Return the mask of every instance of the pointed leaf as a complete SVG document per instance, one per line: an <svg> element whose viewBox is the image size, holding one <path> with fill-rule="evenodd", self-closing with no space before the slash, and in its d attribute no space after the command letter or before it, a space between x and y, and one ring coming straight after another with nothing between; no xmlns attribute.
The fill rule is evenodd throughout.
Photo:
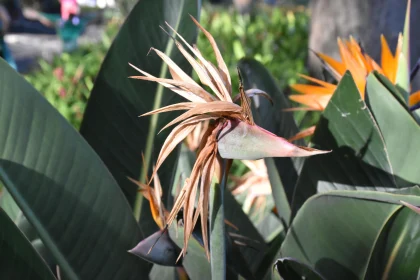
<svg viewBox="0 0 420 280"><path fill-rule="evenodd" d="M280 256L294 258L313 268L326 279L371 279L365 277L370 262L371 256L383 227L389 220L401 207L400 200L406 200L414 205L420 203L420 191L419 187L413 187L411 195L388 193L377 191L332 191L314 196L307 201L298 212L287 234L280 251ZM416 222L413 226L417 228L420 223Z"/></svg>
<svg viewBox="0 0 420 280"><path fill-rule="evenodd" d="M388 78L381 74L375 71L373 73L375 76L389 92L390 93L398 100L400 104L406 108L408 110L409 108L404 96L403 92L402 94L402 89L390 82Z"/></svg>
<svg viewBox="0 0 420 280"><path fill-rule="evenodd" d="M393 169L393 173L399 177L411 183L399 183L400 187L406 187L420 182L420 174L417 168L420 163L420 150L416 148L418 143L417 141L420 137L420 127L408 111L389 93L382 83L378 80L374 74L370 74L368 78L367 88L368 98L368 104L371 109L374 116L382 133Z"/></svg>
<svg viewBox="0 0 420 280"><path fill-rule="evenodd" d="M392 169L388 156L386 147L380 131L368 107L361 98L358 90L349 72L347 72L343 77L327 108L323 113L311 142L321 149L334 151L329 154L318 157L311 157L306 160L295 191L292 210L294 215L296 211L309 197L318 192L347 189L352 190L360 189L385 190L385 188L397 188ZM386 91L381 94L388 95Z"/></svg>
<svg viewBox="0 0 420 280"><path fill-rule="evenodd" d="M254 160L269 157L304 157L331 152L318 150L307 147L300 147L293 144L282 138L277 136L266 130L256 125L250 125L242 121L228 120L225 126L221 131L218 137L218 149L221 156L228 159L241 159Z"/></svg>

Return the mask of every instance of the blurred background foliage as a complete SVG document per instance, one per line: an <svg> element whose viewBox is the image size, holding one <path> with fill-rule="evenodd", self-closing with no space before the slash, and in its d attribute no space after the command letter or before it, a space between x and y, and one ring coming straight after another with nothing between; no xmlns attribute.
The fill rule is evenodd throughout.
<svg viewBox="0 0 420 280"><path fill-rule="evenodd" d="M244 57L252 57L261 62L272 74L276 79L281 89L288 91L288 85L298 82L298 73L306 73L305 66L307 55L309 15L305 7L301 6L290 8L275 7L262 5L257 7L252 15L241 15L232 7L207 4L203 6L200 22L216 38L217 42L231 73L231 77L237 77L237 62ZM59 55L52 62L40 61L40 66L37 70L25 75L26 79L35 86L60 113L78 129L82 120L84 109L99 69L113 38L116 34L123 19L118 17L114 18L107 23L101 44L83 45L76 51ZM200 33L197 44L206 58L215 59L210 45L206 41L204 34ZM238 89L238 79L233 79L233 89Z"/></svg>
<svg viewBox="0 0 420 280"><path fill-rule="evenodd" d="M83 113L97 74L114 37L118 31L122 20L115 18L108 22L105 28L102 40L100 44L92 44L82 45L76 51L69 53L64 53L54 58L52 62L45 61L43 60L39 61L39 69L30 73L25 75L26 79L40 92L44 95L49 102L78 130L83 117Z"/></svg>

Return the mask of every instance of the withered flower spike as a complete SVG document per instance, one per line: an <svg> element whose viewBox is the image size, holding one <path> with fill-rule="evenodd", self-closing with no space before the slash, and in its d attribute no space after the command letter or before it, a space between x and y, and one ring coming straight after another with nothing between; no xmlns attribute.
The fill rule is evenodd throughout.
<svg viewBox="0 0 420 280"><path fill-rule="evenodd" d="M237 67L238 74L239 80L239 90L242 110L243 115L245 116L246 120L250 125L254 125L254 122L251 109L250 98L246 95L244 90L242 78L239 67Z"/></svg>
<svg viewBox="0 0 420 280"><path fill-rule="evenodd" d="M204 58L196 46L191 46L176 30L166 23L173 32L174 36L180 39L183 45L174 38L177 48L197 73L201 83L206 85L211 89L212 93L206 91L173 62L170 58L160 51L153 49L168 66L172 79L157 78L130 64L135 69L143 75L132 77L137 79L156 82L178 94L189 101L167 106L144 114L142 116L178 110L185 110L185 112L162 128L176 125L166 139L159 154L155 168L147 186L157 177L157 173L162 164L175 147L198 127L204 127L207 131L197 134L202 136L197 149L197 158L189 178L187 178L178 195L171 211L166 217L165 226L169 226L175 219L180 210L183 209L184 237L184 247L180 255L185 255L191 235L199 217L201 217L202 231L206 254L209 259L207 220L209 216L209 193L213 180L220 180L222 173L222 160L223 154L219 152L226 149L220 141L220 135L223 130L224 138L228 139L230 133L226 131L226 127L230 127L234 123L241 123L253 128L247 135L237 135L232 139L236 148L241 147L243 154L238 156L248 158L248 153L255 155L254 147L243 145L245 138L250 137L257 141L264 141L260 134L271 133L259 131L253 120L249 97L244 89L241 81L239 91L241 102L240 106L234 103L231 96L231 81L226 64L223 60L214 38L193 18L194 23L204 32L216 56L217 62L217 67ZM308 156L323 152L322 151L302 149L288 142L284 139L276 136L271 141L264 152L264 156ZM160 188L152 192L148 192L147 196L160 197L161 193ZM194 214L194 208L197 195L199 196L198 204ZM274 146L277 153L271 153L268 148ZM156 204L156 209L163 208L162 204ZM263 93L259 90L253 89L253 93ZM287 150L285 154L278 154L282 150ZM204 122L208 124L202 126ZM233 157L224 157L228 159Z"/></svg>

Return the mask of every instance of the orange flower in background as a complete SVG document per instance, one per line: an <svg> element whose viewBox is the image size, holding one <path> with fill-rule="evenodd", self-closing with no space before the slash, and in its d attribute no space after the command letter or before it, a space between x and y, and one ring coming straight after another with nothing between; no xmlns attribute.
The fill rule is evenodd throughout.
<svg viewBox="0 0 420 280"><path fill-rule="evenodd" d="M381 46L382 50L381 57L381 65L378 65L369 55L365 53L355 39L351 37L347 40L338 39L338 44L341 60L340 62L322 53L315 53L322 61L336 80L339 82L346 71L349 70L353 77L362 98L364 99L366 82L366 78L372 71L376 71L385 76L395 85L396 81L399 59L402 49L402 35L400 34L394 55L392 53L384 36L381 34ZM301 110L324 110L338 85L330 83L301 74L301 77L315 84L314 85L300 84L293 85L290 87L300 94L291 95L289 99L306 106ZM420 92L416 92L411 95L409 101L410 106L414 105L420 101Z"/></svg>

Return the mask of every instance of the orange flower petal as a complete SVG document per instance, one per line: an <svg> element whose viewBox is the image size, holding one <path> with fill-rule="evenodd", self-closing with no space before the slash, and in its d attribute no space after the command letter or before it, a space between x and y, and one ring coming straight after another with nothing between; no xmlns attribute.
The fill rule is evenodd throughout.
<svg viewBox="0 0 420 280"><path fill-rule="evenodd" d="M346 67L351 73L356 84L362 97L363 98L364 98L364 94L366 82L366 77L368 73L367 73L365 68L364 67L359 65L352 55L350 51L346 46L341 40L342 39L337 39L340 53L342 60Z"/></svg>
<svg viewBox="0 0 420 280"><path fill-rule="evenodd" d="M331 69L335 71L340 77L343 76L346 70L346 68L344 64L340 62L339 62L331 57L321 53L316 53L323 61L331 67Z"/></svg>
<svg viewBox="0 0 420 280"><path fill-rule="evenodd" d="M315 110L321 110L321 111L325 109L332 95L318 95L308 94L306 95L290 95L289 98L294 101L298 103L300 103L309 107Z"/></svg>
<svg viewBox="0 0 420 280"><path fill-rule="evenodd" d="M361 68L363 68L366 73L368 73L371 71L369 66L361 50L359 43L352 37L350 37L350 41L348 41L348 47L353 57Z"/></svg>
<svg viewBox="0 0 420 280"><path fill-rule="evenodd" d="M299 76L309 81L317 84L326 88L329 88L333 90L333 92L336 88L336 85L320 80L303 74L299 74Z"/></svg>
<svg viewBox="0 0 420 280"><path fill-rule="evenodd" d="M305 129L296 134L287 140L290 142L298 140L314 134L316 127L317 126L312 126L310 127Z"/></svg>
<svg viewBox="0 0 420 280"><path fill-rule="evenodd" d="M389 46L384 36L382 34L381 36L381 44L382 48L381 55L381 65L384 73L387 78L393 83L395 83L396 75L396 70L395 59L389 48Z"/></svg>
<svg viewBox="0 0 420 280"><path fill-rule="evenodd" d="M330 87L326 88L321 86L310 85L304 84L294 84L296 85L291 85L291 88L296 91L303 94L312 94L327 95L331 95L334 93L335 87Z"/></svg>
<svg viewBox="0 0 420 280"><path fill-rule="evenodd" d="M369 66L369 74L372 71L377 71L381 74L384 75L383 69L369 56L366 54L365 53L365 58Z"/></svg>
<svg viewBox="0 0 420 280"><path fill-rule="evenodd" d="M409 106L413 106L420 102L420 90L410 95L409 100Z"/></svg>

